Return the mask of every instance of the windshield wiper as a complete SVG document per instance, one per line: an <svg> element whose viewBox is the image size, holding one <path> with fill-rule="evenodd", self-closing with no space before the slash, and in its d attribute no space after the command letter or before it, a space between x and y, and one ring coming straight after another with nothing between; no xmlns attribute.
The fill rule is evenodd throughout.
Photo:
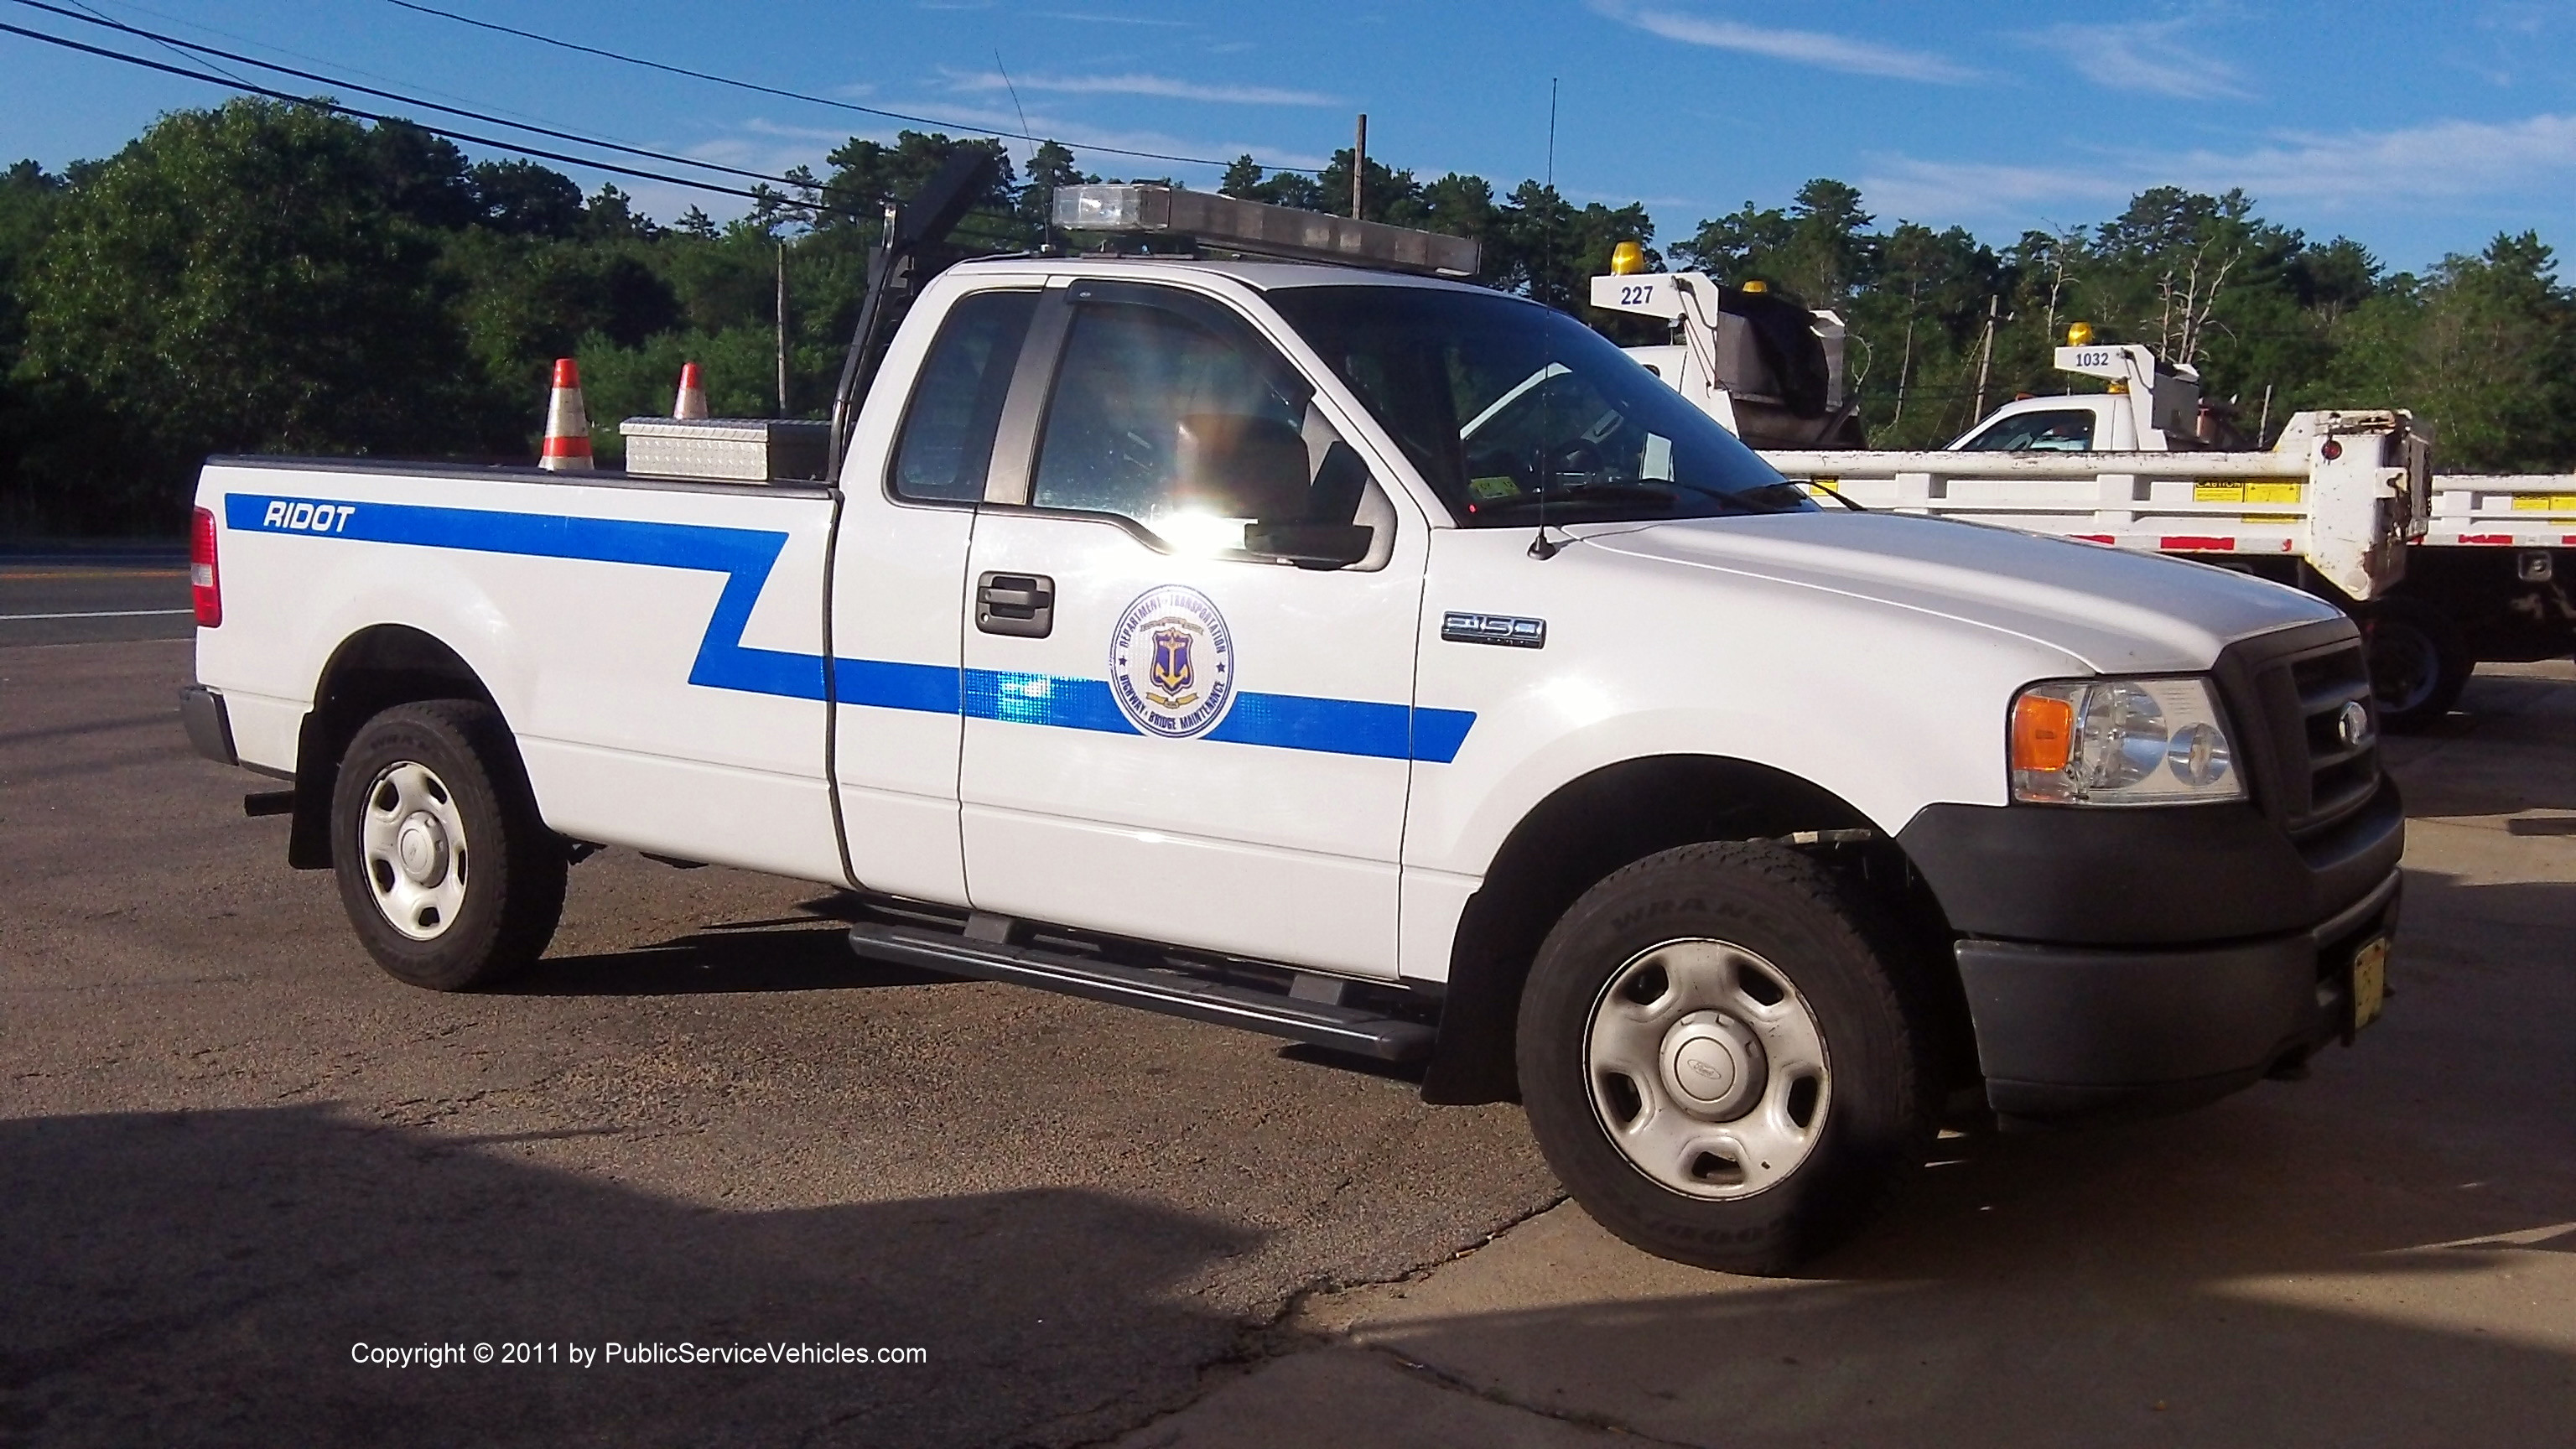
<svg viewBox="0 0 2576 1449"><path fill-rule="evenodd" d="M1508 498L1477 503L1475 511L1479 516L1494 517L1516 512L1539 511L1553 521L1560 521L1560 514L1609 507L1655 506L1667 515L1682 500L1672 491L1633 485L1593 485L1576 489L1541 490Z"/></svg>

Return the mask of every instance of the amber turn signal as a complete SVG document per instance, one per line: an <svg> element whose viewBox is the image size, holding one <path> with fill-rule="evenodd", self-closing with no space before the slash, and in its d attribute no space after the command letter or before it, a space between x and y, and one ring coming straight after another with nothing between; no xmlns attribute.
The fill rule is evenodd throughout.
<svg viewBox="0 0 2576 1449"><path fill-rule="evenodd" d="M2065 769L2071 755L2075 718L2075 706L2066 699L2026 693L2016 700L2012 713L2010 731L2010 757L2013 770L2052 775Z"/></svg>

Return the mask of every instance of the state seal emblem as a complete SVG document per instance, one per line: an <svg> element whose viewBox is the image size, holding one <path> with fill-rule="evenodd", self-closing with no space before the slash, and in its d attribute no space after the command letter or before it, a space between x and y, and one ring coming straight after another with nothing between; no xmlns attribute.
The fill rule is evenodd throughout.
<svg viewBox="0 0 2576 1449"><path fill-rule="evenodd" d="M1162 738L1185 739L1205 733L1223 718L1234 697L1234 651L1230 631L1220 611L1202 594L1186 586L1164 585L1145 592L1125 609L1112 632L1109 680L1120 710L1141 732Z"/></svg>

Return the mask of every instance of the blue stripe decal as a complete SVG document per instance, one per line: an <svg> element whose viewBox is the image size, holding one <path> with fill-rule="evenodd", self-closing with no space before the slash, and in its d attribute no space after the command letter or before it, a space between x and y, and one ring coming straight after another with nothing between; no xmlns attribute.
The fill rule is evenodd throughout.
<svg viewBox="0 0 2576 1449"><path fill-rule="evenodd" d="M965 671L963 713L972 718L1125 734L1141 734L1117 706L1107 681L1015 672L970 669Z"/></svg>
<svg viewBox="0 0 2576 1449"><path fill-rule="evenodd" d="M727 576L690 673L689 683L704 687L819 701L824 697L822 657L745 646L741 636L789 535L719 526L608 520L410 505L226 494L226 527L243 532L294 532L369 542L718 572ZM1106 680L835 657L832 676L840 703L1115 733L1141 735L1118 708ZM1245 692L1206 739L1260 746L1446 764L1455 760L1474 721L1475 713L1364 701Z"/></svg>
<svg viewBox="0 0 2576 1449"><path fill-rule="evenodd" d="M960 671L953 667L837 657L833 663L837 697L842 704L949 714L959 713Z"/></svg>

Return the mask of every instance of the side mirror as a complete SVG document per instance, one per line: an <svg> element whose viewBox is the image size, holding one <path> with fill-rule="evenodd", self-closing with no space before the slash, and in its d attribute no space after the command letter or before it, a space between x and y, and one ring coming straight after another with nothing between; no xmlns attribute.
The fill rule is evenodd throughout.
<svg viewBox="0 0 2576 1449"><path fill-rule="evenodd" d="M1374 546L1375 529L1359 524L1253 524L1245 528L1244 549L1248 552L1283 558L1304 568L1337 569L1365 561Z"/></svg>

